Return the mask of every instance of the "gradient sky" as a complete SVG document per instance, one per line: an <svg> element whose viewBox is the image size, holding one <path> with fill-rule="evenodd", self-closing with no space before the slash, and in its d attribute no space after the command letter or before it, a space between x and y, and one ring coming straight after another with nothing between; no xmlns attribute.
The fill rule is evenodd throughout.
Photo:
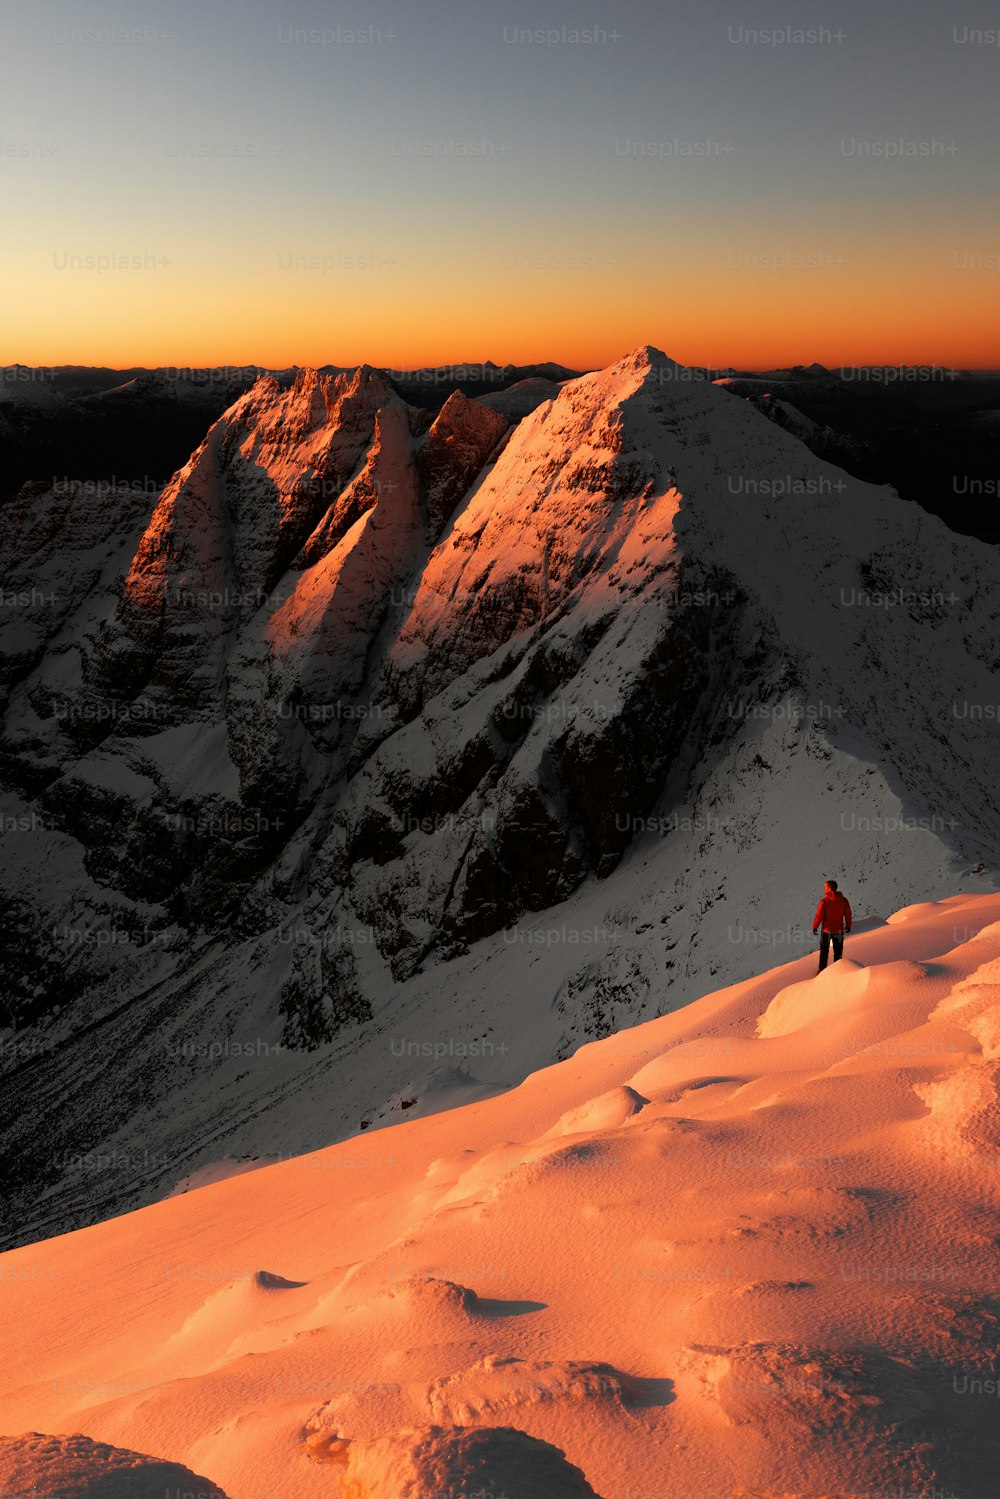
<svg viewBox="0 0 1000 1499"><path fill-rule="evenodd" d="M690 0L571 4L554 0L371 0L365 4L322 0L26 0L0 15L0 188L5 230L0 248L0 363L207 364L373 363L396 366L483 359L599 365L646 341L687 363L754 366L797 361L1000 366L1000 45L964 38L1000 25L1000 6L987 0L845 0ZM788 27L819 29L822 40L771 45L749 34ZM137 257L139 268L88 269L86 257ZM570 39L585 27L600 29L590 42Z"/></svg>

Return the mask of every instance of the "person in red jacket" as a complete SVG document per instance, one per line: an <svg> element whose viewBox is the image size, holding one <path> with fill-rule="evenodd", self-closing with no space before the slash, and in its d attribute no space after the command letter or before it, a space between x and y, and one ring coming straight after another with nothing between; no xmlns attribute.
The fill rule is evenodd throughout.
<svg viewBox="0 0 1000 1499"><path fill-rule="evenodd" d="M841 958L843 952L844 934L851 932L852 920L852 910L847 900L839 891L837 881L829 878L824 885L824 894L816 910L812 928L814 936L821 929L821 940L818 972L822 972L827 965L831 942L833 947L833 957L835 962Z"/></svg>

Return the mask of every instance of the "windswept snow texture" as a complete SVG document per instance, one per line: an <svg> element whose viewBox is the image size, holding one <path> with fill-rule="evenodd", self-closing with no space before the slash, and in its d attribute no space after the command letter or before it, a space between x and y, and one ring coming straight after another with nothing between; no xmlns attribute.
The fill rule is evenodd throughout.
<svg viewBox="0 0 1000 1499"><path fill-rule="evenodd" d="M15 1438L0 1438L0 1482L5 1499L163 1499L171 1494L198 1494L200 1499L227 1499L220 1489L183 1466L103 1444L79 1435L61 1437L31 1433Z"/></svg>
<svg viewBox="0 0 1000 1499"><path fill-rule="evenodd" d="M2 1243L55 1233L166 1195L181 1182L294 1153L505 1088L577 1046L804 952L821 880L839 877L859 917L954 890L995 889L1000 808L996 781L1000 604L997 552L819 458L789 428L794 413L762 410L646 346L608 368L572 380L538 369L552 389L532 410L452 393L431 420L374 369L261 378L222 415L187 462L139 514L135 494L31 489L11 505L1 541L5 566L0 814L4 825L3 1104L11 1203Z"/></svg>
<svg viewBox="0 0 1000 1499"><path fill-rule="evenodd" d="M3 1429L54 1432L44 1443L107 1443L207 1473L229 1494L375 1499L482 1492L524 1499L700 1494L807 1499L948 1493L967 1499L994 1499L1000 1444L996 1415L997 1241L1000 1193L1000 896L961 895L904 909L850 941L847 956L818 977L809 956L705 996L680 1011L587 1045L503 1095L386 1129L0 1257L0 1322L6 1333L0 1388Z"/></svg>

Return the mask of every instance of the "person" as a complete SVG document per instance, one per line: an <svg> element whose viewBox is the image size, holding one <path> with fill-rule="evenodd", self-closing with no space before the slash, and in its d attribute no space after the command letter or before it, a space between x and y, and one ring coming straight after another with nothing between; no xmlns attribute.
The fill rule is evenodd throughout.
<svg viewBox="0 0 1000 1499"><path fill-rule="evenodd" d="M852 930L852 912L849 902L839 890L837 881L829 878L824 884L824 894L820 901L815 914L812 929L814 935L821 930L818 973L826 969L831 943L833 948L833 957L835 962L842 958L844 935Z"/></svg>

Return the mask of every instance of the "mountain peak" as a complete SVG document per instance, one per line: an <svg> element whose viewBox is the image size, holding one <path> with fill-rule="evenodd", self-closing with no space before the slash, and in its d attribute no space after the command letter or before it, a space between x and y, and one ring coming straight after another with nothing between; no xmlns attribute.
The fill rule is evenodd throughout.
<svg viewBox="0 0 1000 1499"><path fill-rule="evenodd" d="M636 347L630 351L617 362L616 368L621 367L640 369L652 369L667 368L678 369L682 367L661 350L650 344L644 344Z"/></svg>
<svg viewBox="0 0 1000 1499"><path fill-rule="evenodd" d="M686 367L674 360L662 350L651 344L642 344L632 349L614 364L583 379L597 378L605 388L614 390L623 385L629 390L639 390L651 385L662 387L687 377Z"/></svg>

